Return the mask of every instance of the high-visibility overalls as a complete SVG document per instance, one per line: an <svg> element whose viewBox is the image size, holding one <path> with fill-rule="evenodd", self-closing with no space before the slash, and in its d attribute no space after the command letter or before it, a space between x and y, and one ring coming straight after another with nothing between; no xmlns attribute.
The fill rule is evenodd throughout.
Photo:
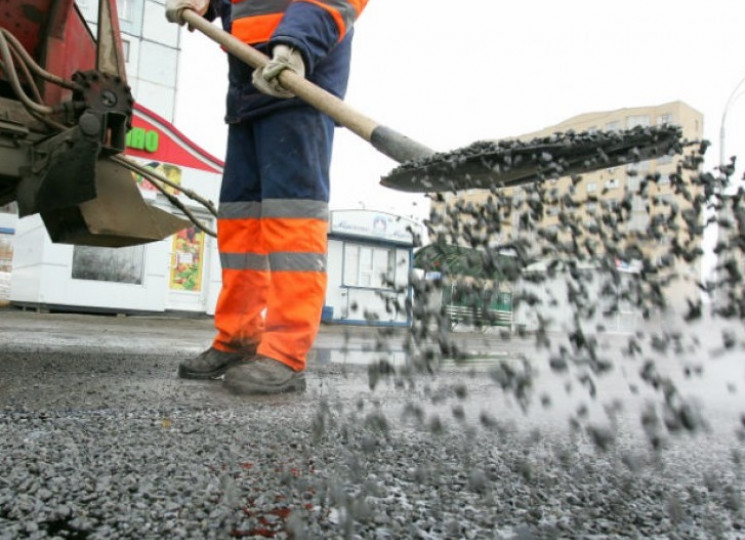
<svg viewBox="0 0 745 540"><path fill-rule="evenodd" d="M298 371L305 368L306 356L318 332L326 289L326 262L330 164L334 125L332 119L295 99L281 100L259 93L251 83L251 68L229 55L230 68L226 118L229 124L228 145L221 191L218 220L218 243L222 267L222 288L215 312L217 335L212 346L223 351L238 351L258 345L257 353L278 360ZM309 80L340 97L344 95L348 78L353 23L368 0L242 0L230 4L230 17L224 0L217 10L231 34L267 53L273 44L284 43L301 51Z"/></svg>

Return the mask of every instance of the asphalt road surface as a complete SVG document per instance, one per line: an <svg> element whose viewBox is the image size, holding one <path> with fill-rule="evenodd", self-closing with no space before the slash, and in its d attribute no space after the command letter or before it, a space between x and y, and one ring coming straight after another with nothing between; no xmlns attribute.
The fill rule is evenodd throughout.
<svg viewBox="0 0 745 540"><path fill-rule="evenodd" d="M213 332L210 319L43 314L0 309L0 539L23 538L423 538L745 538L745 425L745 364L740 341L724 345L710 325L686 329L684 339L655 341L651 346L633 336L600 336L593 354L573 353L566 335L507 337L499 332L431 333L413 348L406 332L324 326L309 366L309 389L303 394L240 398L225 391L219 381L189 381L176 378L177 362L208 347ZM460 352L456 359L427 354L452 339Z"/></svg>

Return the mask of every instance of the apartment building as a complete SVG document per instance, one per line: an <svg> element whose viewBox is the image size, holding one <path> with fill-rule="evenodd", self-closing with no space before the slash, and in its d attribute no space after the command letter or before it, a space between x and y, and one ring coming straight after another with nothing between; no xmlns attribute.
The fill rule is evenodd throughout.
<svg viewBox="0 0 745 540"><path fill-rule="evenodd" d="M685 170L677 175L682 155L674 155L588 173L578 178L562 177L537 184L444 194L432 204L432 221L441 230L445 230L449 242L496 250L519 243L525 257L541 268L546 261L569 260L588 268L608 263L609 257L618 269L629 272L638 271L644 264L659 269L665 281L667 299L677 311L686 310L689 301L698 299L697 283L701 272L701 258L692 257L701 246L702 236L690 234L691 228L703 223L695 204L703 189L692 181L695 171ZM703 136L703 114L679 100L664 104L581 114L541 130L516 137L524 142L562 132L620 131L633 128L670 124L680 126L685 141L700 141ZM684 147L686 155L698 148L696 144Z"/></svg>

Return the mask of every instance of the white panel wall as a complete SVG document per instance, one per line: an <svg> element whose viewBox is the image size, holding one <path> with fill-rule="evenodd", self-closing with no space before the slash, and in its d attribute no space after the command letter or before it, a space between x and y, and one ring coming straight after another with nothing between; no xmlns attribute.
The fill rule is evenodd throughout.
<svg viewBox="0 0 745 540"><path fill-rule="evenodd" d="M38 302L42 271L42 264L44 253L44 248L48 241L47 232L39 215L32 215L18 220L14 239L13 270L11 275L10 292L10 301L29 302Z"/></svg>
<svg viewBox="0 0 745 540"><path fill-rule="evenodd" d="M146 81L173 88L175 87L177 80L177 70L178 50L156 43L148 41L142 41L140 45L140 52L138 78L142 81Z"/></svg>
<svg viewBox="0 0 745 540"><path fill-rule="evenodd" d="M174 113L174 98L175 90L171 87L167 87L143 80L137 81L137 94L135 98L138 103L149 109L170 122L172 122Z"/></svg>
<svg viewBox="0 0 745 540"><path fill-rule="evenodd" d="M143 39L163 44L173 48L177 48L179 44L179 32L180 26L176 24L168 22L165 16L165 12L164 3L145 1L142 34Z"/></svg>
<svg viewBox="0 0 745 540"><path fill-rule="evenodd" d="M125 64L128 82L132 87L132 79L135 79L139 77L138 70L140 54L140 40L132 36L123 33L122 39L128 41L128 53L125 57L126 61ZM137 98L136 93L134 98Z"/></svg>

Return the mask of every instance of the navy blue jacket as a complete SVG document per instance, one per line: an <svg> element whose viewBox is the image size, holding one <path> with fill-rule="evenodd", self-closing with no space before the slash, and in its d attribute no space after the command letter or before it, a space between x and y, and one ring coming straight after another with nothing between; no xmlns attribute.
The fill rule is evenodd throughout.
<svg viewBox="0 0 745 540"><path fill-rule="evenodd" d="M346 92L349 75L353 29L349 29L343 39L339 42L339 32L332 19L325 10L309 2L293 2L288 8L280 24L269 42L254 47L268 55L271 47L277 44L286 44L299 50L305 63L306 79L342 99ZM296 98L280 99L260 93L251 82L253 68L228 53L229 64L226 123L235 123L262 115L280 108L302 106L302 101ZM209 20L220 17L225 31L230 32L231 16L231 0L213 0L205 17Z"/></svg>

